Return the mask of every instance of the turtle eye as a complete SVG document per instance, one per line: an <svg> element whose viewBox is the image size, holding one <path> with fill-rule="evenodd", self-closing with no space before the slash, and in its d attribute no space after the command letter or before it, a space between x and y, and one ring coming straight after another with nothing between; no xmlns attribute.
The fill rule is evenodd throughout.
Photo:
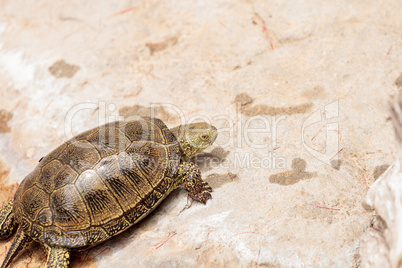
<svg viewBox="0 0 402 268"><path fill-rule="evenodd" d="M207 134L203 134L202 136L201 134L201 139L205 141L209 139L209 135Z"/></svg>

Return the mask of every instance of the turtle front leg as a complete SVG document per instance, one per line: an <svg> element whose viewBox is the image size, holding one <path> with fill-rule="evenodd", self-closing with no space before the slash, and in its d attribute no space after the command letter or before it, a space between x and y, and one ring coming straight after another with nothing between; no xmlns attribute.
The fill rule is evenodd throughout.
<svg viewBox="0 0 402 268"><path fill-rule="evenodd" d="M47 262L45 268L68 268L70 256L70 249L62 247L52 246L54 247L47 246L48 252Z"/></svg>
<svg viewBox="0 0 402 268"><path fill-rule="evenodd" d="M201 202L205 204L207 200L212 198L211 194L209 193L213 191L209 184L201 179L201 174L200 170L198 166L191 162L184 162L179 165L178 170L178 178L176 182L176 188L184 184L184 188L188 191L191 198L197 201Z"/></svg>
<svg viewBox="0 0 402 268"><path fill-rule="evenodd" d="M13 208L13 204L14 200L12 200L1 210L0 211L0 239L2 240L6 239L12 235L14 233L16 226L14 219L14 214L12 210Z"/></svg>

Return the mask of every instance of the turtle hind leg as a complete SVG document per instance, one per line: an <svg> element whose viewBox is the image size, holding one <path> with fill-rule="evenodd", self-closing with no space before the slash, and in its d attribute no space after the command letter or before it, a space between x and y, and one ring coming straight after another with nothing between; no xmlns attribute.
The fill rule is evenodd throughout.
<svg viewBox="0 0 402 268"><path fill-rule="evenodd" d="M175 185L176 188L183 184L185 189L188 191L190 197L195 200L202 203L206 204L207 200L212 198L210 192L214 191L211 188L206 181L205 183L201 178L201 174L200 170L198 166L191 162L185 162L180 164L178 170L178 178Z"/></svg>
<svg viewBox="0 0 402 268"><path fill-rule="evenodd" d="M9 266L9 265L20 250L21 251L27 244L27 243L32 241L32 238L28 236L23 232L21 228L18 228L16 235L12 244L8 252L7 253L6 257L1 266L1 268L5 268Z"/></svg>
<svg viewBox="0 0 402 268"><path fill-rule="evenodd" d="M12 235L14 233L16 226L14 219L14 215L13 210L12 212L14 200L12 200L1 210L0 211L0 239L2 240L6 239Z"/></svg>
<svg viewBox="0 0 402 268"><path fill-rule="evenodd" d="M46 267L44 268L67 268L69 264L70 254L70 250L71 249L62 247L54 246L47 246L48 250L48 254Z"/></svg>

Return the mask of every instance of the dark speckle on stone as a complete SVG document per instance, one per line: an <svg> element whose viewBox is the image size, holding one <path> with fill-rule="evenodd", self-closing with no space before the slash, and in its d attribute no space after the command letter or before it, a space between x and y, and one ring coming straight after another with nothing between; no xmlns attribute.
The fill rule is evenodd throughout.
<svg viewBox="0 0 402 268"><path fill-rule="evenodd" d="M271 175L269 179L271 183L276 183L282 185L291 185L297 183L302 180L307 179L313 178L313 177L317 176L317 172L309 172L305 171L307 165L305 160L300 158L295 158L292 162L292 170L277 174Z"/></svg>
<svg viewBox="0 0 402 268"><path fill-rule="evenodd" d="M341 170L340 169L342 162L341 160L332 160L330 163L331 167L332 167L337 170Z"/></svg>
<svg viewBox="0 0 402 268"><path fill-rule="evenodd" d="M124 106L119 109L119 115L124 117L125 119L126 120L131 118L129 117L142 116L153 116L158 118L169 124L176 124L180 122L180 119L176 114L169 112L168 108L163 107L165 106L150 107L139 105L133 105L131 106Z"/></svg>
<svg viewBox="0 0 402 268"><path fill-rule="evenodd" d="M80 67L75 65L69 64L63 60L57 60L53 65L49 67L49 71L54 77L59 78L69 78L73 77L80 68Z"/></svg>
<svg viewBox="0 0 402 268"><path fill-rule="evenodd" d="M313 105L310 103L306 103L298 105L286 107L274 107L263 104L255 105L251 105L254 101L254 99L250 97L247 93L241 93L235 97L234 103L240 103L241 108L241 112L247 116L269 115L269 116L282 115L282 114L286 115L301 114L306 113L312 109Z"/></svg>
<svg viewBox="0 0 402 268"><path fill-rule="evenodd" d="M3 133L10 132L11 129L10 128L8 125L9 120L11 120L12 116L12 114L5 110L0 110L0 133Z"/></svg>
<svg viewBox="0 0 402 268"><path fill-rule="evenodd" d="M378 166L377 166L374 171L373 174L374 179L376 180L387 170L390 165L386 164Z"/></svg>
<svg viewBox="0 0 402 268"><path fill-rule="evenodd" d="M397 79L395 81L395 85L396 85L398 89L402 89L402 72Z"/></svg>

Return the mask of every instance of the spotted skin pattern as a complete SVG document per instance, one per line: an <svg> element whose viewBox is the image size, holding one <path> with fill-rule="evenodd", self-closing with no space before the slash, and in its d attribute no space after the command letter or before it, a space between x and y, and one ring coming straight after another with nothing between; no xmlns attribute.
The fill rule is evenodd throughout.
<svg viewBox="0 0 402 268"><path fill-rule="evenodd" d="M7 239L17 228L17 233L4 261L0 268L8 268L13 259L30 241L35 240L45 245L48 255L46 268L68 268L71 249L87 248L100 243L124 231L150 214L173 190L182 186L188 191L191 198L205 204L211 197L212 188L202 180L200 170L196 165L188 160L211 145L217 137L217 128L205 123L189 124L170 129L158 118L143 117L136 121L110 123L82 133L58 147L42 159L34 170L23 180L14 197L0 212L0 239Z"/></svg>
<svg viewBox="0 0 402 268"><path fill-rule="evenodd" d="M0 230L0 239L6 239L12 235L15 230L16 226L14 219L14 216L12 212L12 208L13 206L14 200L11 200L0 212L0 226L3 226Z"/></svg>
<svg viewBox="0 0 402 268"><path fill-rule="evenodd" d="M200 169L194 163L190 162L185 162L179 165L178 174L180 174L177 181L176 181L178 186L183 184L185 189L189 192L189 195L192 199L205 204L207 200L212 198L210 192L212 192L212 188L206 182L202 181Z"/></svg>
<svg viewBox="0 0 402 268"><path fill-rule="evenodd" d="M70 256L70 249L62 247L47 247L48 254L47 263L45 268L51 268L55 267L60 268L68 268Z"/></svg>

